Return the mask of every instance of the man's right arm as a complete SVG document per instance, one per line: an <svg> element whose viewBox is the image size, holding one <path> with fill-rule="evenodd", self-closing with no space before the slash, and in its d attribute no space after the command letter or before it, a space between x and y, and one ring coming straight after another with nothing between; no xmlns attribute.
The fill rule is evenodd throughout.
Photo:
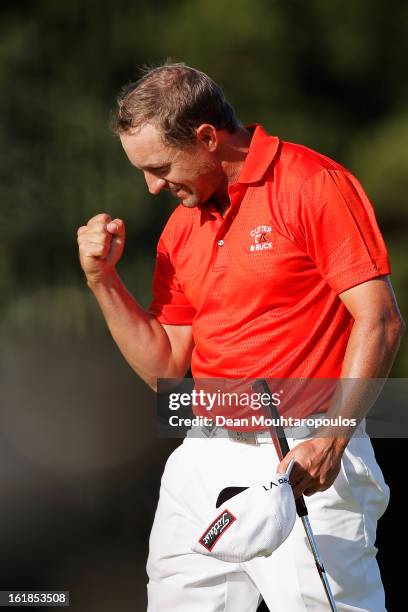
<svg viewBox="0 0 408 612"><path fill-rule="evenodd" d="M152 315L144 310L127 290L116 271L116 265L122 255L125 239L124 222L116 218L113 222L108 215L102 214L94 217L84 226L78 229L78 238L80 262L87 279L88 285L95 295L111 333L122 354L135 372L153 389L157 389L157 378L182 378L189 367L193 346L192 329L190 325L163 325Z"/></svg>

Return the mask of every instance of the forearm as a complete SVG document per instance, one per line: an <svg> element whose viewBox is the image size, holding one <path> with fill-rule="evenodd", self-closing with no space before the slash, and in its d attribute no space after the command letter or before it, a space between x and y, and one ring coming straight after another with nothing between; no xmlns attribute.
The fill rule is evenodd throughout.
<svg viewBox="0 0 408 612"><path fill-rule="evenodd" d="M355 322L349 340L343 364L342 374L325 418L339 421L338 417L345 419L355 419L358 424L366 415L379 394L395 358L403 328L398 322L386 324L382 321L372 322L363 319ZM303 494L309 495L327 489L334 481L339 471L341 458L355 427L334 424L330 426L319 427L312 439L295 446L280 464L279 471L284 472L291 458L295 458L297 463L301 465L303 472L292 472L295 485L293 489L295 497Z"/></svg>
<svg viewBox="0 0 408 612"><path fill-rule="evenodd" d="M398 318L392 321L378 320L373 321L362 319L354 322L344 358L341 376L343 378L380 378L385 379L388 375L396 356L399 347L402 334L402 326Z"/></svg>
<svg viewBox="0 0 408 612"><path fill-rule="evenodd" d="M383 386L391 368L398 350L402 333L402 326L397 319L391 322L382 320L368 321L362 318L354 323L345 354L340 380L326 416L332 419L339 417L343 419L355 419L357 424L365 417L376 400ZM326 435L334 434L338 441L345 446L354 429L353 427L337 427L328 429Z"/></svg>
<svg viewBox="0 0 408 612"><path fill-rule="evenodd" d="M103 314L112 336L121 352L134 371L150 386L155 389L157 378L177 378L180 374L172 356L172 347L168 336L162 325L151 315L143 309L125 287L119 276L115 272L106 279L96 282L87 282L96 298Z"/></svg>
<svg viewBox="0 0 408 612"><path fill-rule="evenodd" d="M309 495L324 490L332 485L340 470L342 455L357 425L367 414L377 398L394 361L405 326L400 314L388 277L379 277L363 283L343 292L340 297L354 321L343 360L341 374L331 399L330 405L325 417L331 424L318 427L311 439L301 443L294 447L281 463L278 471L283 471L292 457L296 459L295 467L292 473L295 497L303 493ZM296 463L300 465L300 469L296 469ZM356 421L354 427L350 420Z"/></svg>

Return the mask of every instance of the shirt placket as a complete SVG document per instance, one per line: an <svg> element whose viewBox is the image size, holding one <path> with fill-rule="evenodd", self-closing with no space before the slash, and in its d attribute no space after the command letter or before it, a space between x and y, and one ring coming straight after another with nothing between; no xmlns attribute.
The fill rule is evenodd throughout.
<svg viewBox="0 0 408 612"><path fill-rule="evenodd" d="M223 218L217 211L217 217L218 227L214 234L213 249L210 267L209 278L208 284L205 291L205 297L202 302L200 309L205 305L215 283L219 281L219 277L223 270L227 270L229 265L228 246L228 236L226 236L229 227L237 213L240 202L242 200L245 190L242 185L234 184L229 189L230 206Z"/></svg>
<svg viewBox="0 0 408 612"><path fill-rule="evenodd" d="M214 245L212 270L216 270L228 267L228 240L226 234L233 220L237 213L238 207L242 199L244 192L243 186L239 184L234 184L229 187L229 192L230 206L225 215L221 220L221 223L216 233Z"/></svg>

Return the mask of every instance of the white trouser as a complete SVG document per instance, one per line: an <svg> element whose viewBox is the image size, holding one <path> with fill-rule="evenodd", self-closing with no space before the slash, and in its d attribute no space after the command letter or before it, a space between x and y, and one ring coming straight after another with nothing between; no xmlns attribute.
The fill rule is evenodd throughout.
<svg viewBox="0 0 408 612"><path fill-rule="evenodd" d="M268 558L259 558L240 564L230 564L190 551L191 543L205 528L208 517L214 514L216 500L220 491L227 486L247 486L257 482L267 481L279 463L273 444L251 445L225 438L186 438L168 459L162 479L159 502L151 534L148 564L148 612L255 612L261 595L272 612L328 611L328 603L299 517L287 541ZM339 611L383 612L385 608L383 587L377 563L375 542L377 521L387 507L390 492L375 458L371 441L360 429L360 435L351 439L343 455L340 473L329 489L306 498L310 520ZM290 448L303 441L288 439Z"/></svg>

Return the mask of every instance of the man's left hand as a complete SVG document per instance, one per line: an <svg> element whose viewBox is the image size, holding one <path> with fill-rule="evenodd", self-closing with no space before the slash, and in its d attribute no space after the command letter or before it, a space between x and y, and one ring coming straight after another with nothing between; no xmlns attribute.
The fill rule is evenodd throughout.
<svg viewBox="0 0 408 612"><path fill-rule="evenodd" d="M295 498L299 498L302 494L309 496L317 492L326 490L333 484L340 470L342 454L346 445L343 440L330 437L324 437L305 441L294 447L284 458L279 465L277 471L279 473L285 473L287 467L291 459L295 460L290 476L290 480Z"/></svg>

